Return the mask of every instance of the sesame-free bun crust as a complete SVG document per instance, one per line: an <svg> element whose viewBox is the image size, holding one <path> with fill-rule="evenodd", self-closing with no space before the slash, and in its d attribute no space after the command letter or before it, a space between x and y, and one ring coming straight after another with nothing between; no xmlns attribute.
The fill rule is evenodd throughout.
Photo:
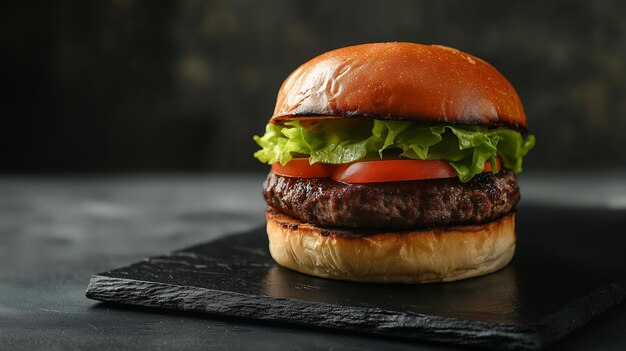
<svg viewBox="0 0 626 351"><path fill-rule="evenodd" d="M305 63L289 75L280 88L274 112L270 122L277 123L296 118L369 118L409 120L501 126L522 130L527 128L525 113L520 98L511 84L492 66L481 59L458 50L442 46L392 42L357 45L334 50L320 55Z"/></svg>
<svg viewBox="0 0 626 351"><path fill-rule="evenodd" d="M383 232L367 235L346 235L346 230L317 227L281 213L269 207L266 214L270 253L278 264L296 271L319 277L360 282L391 283L421 283L453 281L483 275L497 270L507 265L513 256L515 249L514 213L485 224L435 228L396 232Z"/></svg>

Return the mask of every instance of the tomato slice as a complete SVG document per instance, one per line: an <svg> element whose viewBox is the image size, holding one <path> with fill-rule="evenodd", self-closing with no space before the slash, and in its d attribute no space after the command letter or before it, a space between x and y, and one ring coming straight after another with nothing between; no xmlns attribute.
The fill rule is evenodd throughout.
<svg viewBox="0 0 626 351"><path fill-rule="evenodd" d="M334 165L318 163L310 164L308 159L300 158L291 160L284 166L279 163L272 164L272 171L277 175L296 178L325 178L329 177L334 180L346 183L363 183L384 182L448 178L456 177L457 173L447 161L435 160L385 160L363 161L339 165ZM484 168L484 172L491 172L491 165L487 161ZM500 169L500 161L496 159L497 168Z"/></svg>
<svg viewBox="0 0 626 351"><path fill-rule="evenodd" d="M363 183L414 180L455 177L457 174L447 161L435 160L384 160L382 161L366 161L340 165L336 167L331 175L331 179L347 183Z"/></svg>
<svg viewBox="0 0 626 351"><path fill-rule="evenodd" d="M304 158L293 159L283 166L279 163L274 163L271 168L273 173L286 177L303 178L325 178L329 177L335 165L324 164L320 163L309 164L309 160Z"/></svg>
<svg viewBox="0 0 626 351"><path fill-rule="evenodd" d="M366 161L340 165L336 166L330 176L334 180L346 183L366 183L417 180L448 178L456 177L457 173L454 169L447 161L435 160L384 160L382 161ZM488 161L485 165L484 172L491 172L491 166ZM499 160L496 159L497 166L499 170Z"/></svg>
<svg viewBox="0 0 626 351"><path fill-rule="evenodd" d="M492 168L490 162L487 161L485 164L484 168L483 173L486 172L491 172L492 170ZM497 170L501 170L500 159L497 157L495 158Z"/></svg>

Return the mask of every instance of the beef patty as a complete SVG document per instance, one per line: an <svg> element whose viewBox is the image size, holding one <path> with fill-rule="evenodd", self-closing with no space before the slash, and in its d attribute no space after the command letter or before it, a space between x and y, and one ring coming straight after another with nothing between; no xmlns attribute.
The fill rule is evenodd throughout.
<svg viewBox="0 0 626 351"><path fill-rule="evenodd" d="M360 184L346 184L327 178L302 179L279 176L270 171L265 181L263 194L268 205L284 213L318 226L399 229L466 224L479 224L498 218L510 212L520 199L519 190L514 172L504 170L498 174L484 173L476 176L466 183L462 183L456 178L428 180Z"/></svg>

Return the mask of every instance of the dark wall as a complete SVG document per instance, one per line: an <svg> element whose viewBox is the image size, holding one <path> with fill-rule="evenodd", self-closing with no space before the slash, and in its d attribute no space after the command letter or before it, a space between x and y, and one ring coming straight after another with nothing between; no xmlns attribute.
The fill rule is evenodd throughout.
<svg viewBox="0 0 626 351"><path fill-rule="evenodd" d="M261 132L273 108L276 91L285 77L300 64L324 51L353 44L380 41L405 41L443 44L464 50L492 62L515 86L524 101L531 131L537 135L538 145L527 160L526 170L552 170L626 166L626 58L626 1L286 1L154 1L53 2L30 6L22 1L4 13L2 40L5 53L3 114L0 132L2 159L0 169L6 172L65 172L175 170L263 170L251 155L256 148L250 136Z"/></svg>

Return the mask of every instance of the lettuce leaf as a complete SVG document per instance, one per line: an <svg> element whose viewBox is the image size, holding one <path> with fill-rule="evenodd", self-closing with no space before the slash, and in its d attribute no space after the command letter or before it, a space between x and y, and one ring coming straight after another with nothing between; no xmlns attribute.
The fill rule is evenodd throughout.
<svg viewBox="0 0 626 351"><path fill-rule="evenodd" d="M457 172L460 180L466 182L483 171L485 162L490 162L494 173L498 172L495 162L496 156L500 158L503 167L518 173L522 171L523 158L536 142L533 135L523 137L520 132L505 128L491 129L481 126L442 124L430 124L418 122L373 120L369 121L337 120L317 122L303 126L297 119L286 123L282 126L269 123L263 136L254 136L254 140L262 148L253 155L262 162L270 164L278 162L284 165L294 157L309 157L309 163L343 164L367 158L383 158L383 154L391 154L396 157L412 159L431 160L435 159L448 161Z"/></svg>

